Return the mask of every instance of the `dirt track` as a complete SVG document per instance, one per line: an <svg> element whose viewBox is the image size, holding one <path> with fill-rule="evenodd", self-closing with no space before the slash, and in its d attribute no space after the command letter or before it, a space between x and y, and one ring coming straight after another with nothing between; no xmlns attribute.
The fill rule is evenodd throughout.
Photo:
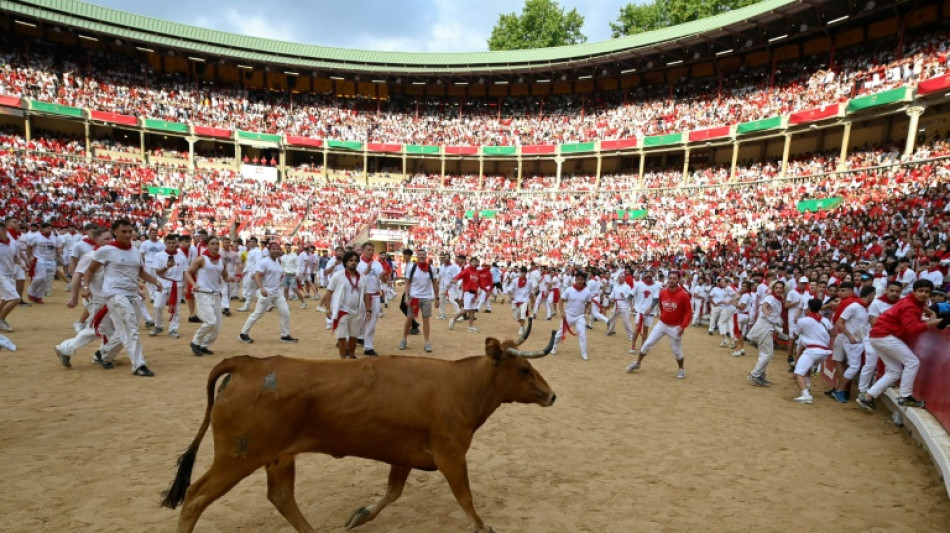
<svg viewBox="0 0 950 533"><path fill-rule="evenodd" d="M950 522L950 502L925 453L882 412L874 415L818 397L811 407L791 402L796 393L780 361L769 377L778 384L768 389L751 388L744 378L755 357L733 358L701 329L690 329L685 340L687 379L678 381L667 341L660 342L637 376L622 372L629 359L624 335L605 338L602 323L591 334L591 362L581 361L575 340L535 365L559 395L553 408L505 404L477 434L468 456L473 491L479 513L499 532L786 531L816 530L942 532ZM61 367L51 347L70 334L75 311L65 309L61 282L46 305L16 309L8 320L18 331L8 335L21 350L0 353L0 478L6 483L0 501L0 532L168 532L176 529L177 512L158 507L159 496L174 476L175 459L196 433L205 406L204 385L209 369L224 357L241 354L333 358L332 341L313 305L303 312L292 302L292 331L302 342L291 346L277 341L277 313L267 314L252 332L256 344L240 344L236 337L246 313L227 318L214 356L192 357L187 346L196 324L183 324L181 340L144 336L146 355L156 378L131 377L124 353L116 370L106 371L89 363L94 349L80 351L71 370ZM376 500L384 491L388 466L358 459L309 455L298 458L297 494L301 509L318 531L340 531L353 509ZM403 496L361 532L469 532L470 525L439 473L413 472ZM293 531L266 498L265 474L260 470L210 507L199 522L196 532ZM498 305L493 314L479 314L480 334L446 330L446 322L433 320L435 357L452 358L481 353L484 336L515 337L508 306ZM376 350L396 354L398 313L394 305L381 321ZM208 467L213 443L208 435L199 454L195 477ZM555 323L540 321L526 347L541 344ZM412 337L406 355L422 355L422 337Z"/></svg>

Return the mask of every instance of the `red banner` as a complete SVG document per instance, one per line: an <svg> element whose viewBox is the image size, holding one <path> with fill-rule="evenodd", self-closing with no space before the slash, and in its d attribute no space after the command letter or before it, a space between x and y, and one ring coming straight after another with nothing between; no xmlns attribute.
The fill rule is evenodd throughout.
<svg viewBox="0 0 950 533"><path fill-rule="evenodd" d="M194 126L194 131L195 135L219 138L233 138L233 132L227 129L201 126Z"/></svg>
<svg viewBox="0 0 950 533"><path fill-rule="evenodd" d="M600 142L601 150L617 150L629 148L635 148L637 145L637 138L632 138L615 140L605 140Z"/></svg>
<svg viewBox="0 0 950 533"><path fill-rule="evenodd" d="M291 145L304 146L319 148L323 146L323 140L319 139L295 136L291 136L287 135L286 138L286 142Z"/></svg>
<svg viewBox="0 0 950 533"><path fill-rule="evenodd" d="M689 131L689 141L694 142L702 141L724 137L728 137L731 133L730 126L722 126L706 129Z"/></svg>
<svg viewBox="0 0 950 533"><path fill-rule="evenodd" d="M478 151L478 146L445 146L445 153L448 155L477 155Z"/></svg>
<svg viewBox="0 0 950 533"><path fill-rule="evenodd" d="M556 145L523 145L521 148L521 153L525 155L528 154L551 154L555 153L556 149Z"/></svg>
<svg viewBox="0 0 950 533"><path fill-rule="evenodd" d="M402 144L375 143L367 143L367 147L368 151L379 152L384 152L397 153L402 151Z"/></svg>
<svg viewBox="0 0 950 533"><path fill-rule="evenodd" d="M22 102L20 98L11 96L4 96L0 95L0 105L10 107L14 107L18 108L22 107Z"/></svg>
<svg viewBox="0 0 950 533"><path fill-rule="evenodd" d="M936 330L930 330L919 336L909 345L920 360L920 366L914 386L914 396L918 399L925 401L925 407L941 424L945 430L950 431L950 352L947 348L950 343L950 328L942 331Z"/></svg>
<svg viewBox="0 0 950 533"><path fill-rule="evenodd" d="M794 113L789 116L789 124L794 125L817 121L838 116L841 104L830 104L821 107L802 111Z"/></svg>
<svg viewBox="0 0 950 533"><path fill-rule="evenodd" d="M136 126L138 122L136 117L132 116L94 110L90 110L90 119L106 122L131 126Z"/></svg>
<svg viewBox="0 0 950 533"><path fill-rule="evenodd" d="M924 95L940 91L944 91L950 89L950 74L945 74L945 75L932 78L923 81L918 84L917 91L919 95Z"/></svg>

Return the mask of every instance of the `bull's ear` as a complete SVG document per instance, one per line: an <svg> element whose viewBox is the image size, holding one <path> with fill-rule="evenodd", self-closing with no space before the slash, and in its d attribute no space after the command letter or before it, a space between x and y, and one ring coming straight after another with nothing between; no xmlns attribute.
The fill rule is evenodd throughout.
<svg viewBox="0 0 950 533"><path fill-rule="evenodd" d="M485 341L485 352L487 356L497 362L502 360L506 355L504 351L501 348L500 342L494 338L488 337Z"/></svg>

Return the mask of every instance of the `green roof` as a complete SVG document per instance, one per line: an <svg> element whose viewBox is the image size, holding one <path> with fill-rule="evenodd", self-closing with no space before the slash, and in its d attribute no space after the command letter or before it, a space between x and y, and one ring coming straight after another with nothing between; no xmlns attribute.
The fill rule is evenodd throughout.
<svg viewBox="0 0 950 533"><path fill-rule="evenodd" d="M628 52L701 34L756 18L791 4L806 7L797 0L766 0L744 8L688 23L617 39L567 46L514 51L451 53L424 53L368 51L319 46L253 37L185 25L98 6L74 0L0 0L0 10L50 23L131 41L175 48L217 57L324 70L426 74L448 74L507 71L552 66L564 66L589 59L624 55Z"/></svg>

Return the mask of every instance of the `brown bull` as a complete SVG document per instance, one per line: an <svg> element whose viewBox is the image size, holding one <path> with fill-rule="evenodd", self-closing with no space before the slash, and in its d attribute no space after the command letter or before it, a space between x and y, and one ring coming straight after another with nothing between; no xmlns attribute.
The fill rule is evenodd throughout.
<svg viewBox="0 0 950 533"><path fill-rule="evenodd" d="M298 532L314 531L299 509L294 495L295 455L305 452L321 452L335 457L354 456L381 461L391 465L386 494L377 503L355 510L344 527L349 529L373 520L385 506L399 498L411 469L442 472L459 504L475 524L476 532L490 532L475 510L469 485L466 455L475 432L502 403L517 402L552 406L556 396L541 375L528 363L528 358L545 356L552 348L554 332L546 349L527 353L516 348L528 335L516 341L485 340L485 355L450 361L419 357L384 357L358 360L324 361L299 360L278 356L262 359L246 356L225 359L212 370L207 383L208 405L197 436L179 460L179 471L162 504L173 509L183 501L178 532L190 533L204 509L261 466L266 468L269 499ZM208 471L189 488L190 479L199 445L211 422L214 426L214 460ZM216 398L213 391L217 380L226 374Z"/></svg>

